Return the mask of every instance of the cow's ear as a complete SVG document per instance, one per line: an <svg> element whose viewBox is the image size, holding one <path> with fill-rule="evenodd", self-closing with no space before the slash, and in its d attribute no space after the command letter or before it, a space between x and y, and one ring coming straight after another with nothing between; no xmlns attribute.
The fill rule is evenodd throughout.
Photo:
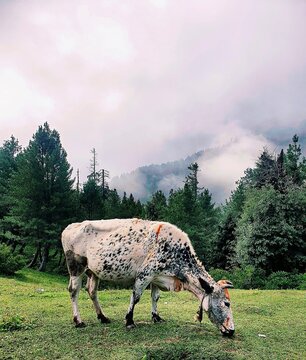
<svg viewBox="0 0 306 360"><path fill-rule="evenodd" d="M199 277L199 281L201 286L204 290L207 293L205 294L210 294L212 293L214 288L205 280L203 278Z"/></svg>

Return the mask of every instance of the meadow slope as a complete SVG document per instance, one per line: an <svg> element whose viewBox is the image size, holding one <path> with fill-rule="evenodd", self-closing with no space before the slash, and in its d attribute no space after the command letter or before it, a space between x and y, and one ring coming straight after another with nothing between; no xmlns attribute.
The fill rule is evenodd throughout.
<svg viewBox="0 0 306 360"><path fill-rule="evenodd" d="M68 278L23 269L14 277L0 277L0 359L170 359L217 359L221 360L240 359L306 359L305 292L290 290L273 291L251 290L231 290L233 311L236 325L236 334L233 339L223 338L205 316L202 324L194 322L194 316L198 307L198 301L189 292L175 293L162 293L159 303L159 312L166 322L159 324L152 324L150 320L150 294L147 290L135 310L135 320L138 326L133 331L125 331L124 318L129 302L130 290L106 290L98 293L105 312L112 320L112 324L102 325L97 321L88 295L83 289L80 298L80 308L83 319L88 326L83 329L75 329L72 322L70 299L66 289Z"/></svg>

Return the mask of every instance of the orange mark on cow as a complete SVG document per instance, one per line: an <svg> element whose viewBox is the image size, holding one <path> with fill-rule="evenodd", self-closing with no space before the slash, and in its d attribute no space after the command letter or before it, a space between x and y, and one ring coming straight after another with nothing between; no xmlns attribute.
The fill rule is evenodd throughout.
<svg viewBox="0 0 306 360"><path fill-rule="evenodd" d="M224 287L227 285L228 285L228 284L227 280L219 280L218 283L222 288L223 286L224 294L225 292L225 297L229 300L230 300L230 296L229 293L228 288Z"/></svg>
<svg viewBox="0 0 306 360"><path fill-rule="evenodd" d="M177 292L181 291L182 289L183 284L182 283L179 279L175 278L174 279L174 291Z"/></svg>
<svg viewBox="0 0 306 360"><path fill-rule="evenodd" d="M229 301L230 299L230 297L229 292L227 288L224 289L225 296Z"/></svg>
<svg viewBox="0 0 306 360"><path fill-rule="evenodd" d="M162 225L163 227L163 224L159 224L159 225L156 231L156 239L157 241Z"/></svg>

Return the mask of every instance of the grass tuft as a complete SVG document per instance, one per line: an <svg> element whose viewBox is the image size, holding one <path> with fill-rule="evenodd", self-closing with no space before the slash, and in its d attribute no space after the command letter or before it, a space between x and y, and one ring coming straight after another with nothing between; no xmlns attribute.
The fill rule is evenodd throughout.
<svg viewBox="0 0 306 360"><path fill-rule="evenodd" d="M33 328L34 324L24 317L21 316L17 314L18 315L3 315L1 320L0 318L0 332L10 332L18 330L28 330Z"/></svg>

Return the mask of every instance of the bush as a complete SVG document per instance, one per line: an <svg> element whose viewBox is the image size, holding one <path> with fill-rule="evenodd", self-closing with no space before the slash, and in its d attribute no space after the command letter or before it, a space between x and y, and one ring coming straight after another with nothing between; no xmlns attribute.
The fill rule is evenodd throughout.
<svg viewBox="0 0 306 360"><path fill-rule="evenodd" d="M299 278L300 277L298 289L301 290L306 290L306 273L302 274L299 274Z"/></svg>
<svg viewBox="0 0 306 360"><path fill-rule="evenodd" d="M12 275L17 271L21 269L25 266L25 259L20 255L16 255L12 253L12 250L10 246L4 244L0 244L0 274L5 275Z"/></svg>
<svg viewBox="0 0 306 360"><path fill-rule="evenodd" d="M256 268L250 265L243 268L236 268L232 270L232 283L233 281L235 287L237 288L244 289L250 289L263 288L265 283L265 275L264 271L260 269L256 269Z"/></svg>
<svg viewBox="0 0 306 360"><path fill-rule="evenodd" d="M210 269L210 275L217 281L223 279L230 280L233 284L235 288L245 289L262 288L264 287L264 271L256 269L252 266L247 266L243 268L237 268L230 270L232 271L228 271L221 269Z"/></svg>
<svg viewBox="0 0 306 360"><path fill-rule="evenodd" d="M295 289L299 288L301 281L303 277L303 274L298 274L290 273L282 271L271 273L267 279L265 286L266 289L272 289L270 290L279 289Z"/></svg>
<svg viewBox="0 0 306 360"><path fill-rule="evenodd" d="M229 271L221 269L210 269L209 274L213 277L215 281L218 281L224 279L224 280L228 280L233 281L231 280L232 276Z"/></svg>
<svg viewBox="0 0 306 360"><path fill-rule="evenodd" d="M260 269L257 269L252 266L247 266L243 268L235 268L229 271L221 269L211 269L209 273L216 281L223 279L230 280L233 284L235 288L242 289L255 289L253 288L274 290L281 289L293 289L306 290L306 274L300 274L284 272L284 271L275 272L266 277L264 271Z"/></svg>

